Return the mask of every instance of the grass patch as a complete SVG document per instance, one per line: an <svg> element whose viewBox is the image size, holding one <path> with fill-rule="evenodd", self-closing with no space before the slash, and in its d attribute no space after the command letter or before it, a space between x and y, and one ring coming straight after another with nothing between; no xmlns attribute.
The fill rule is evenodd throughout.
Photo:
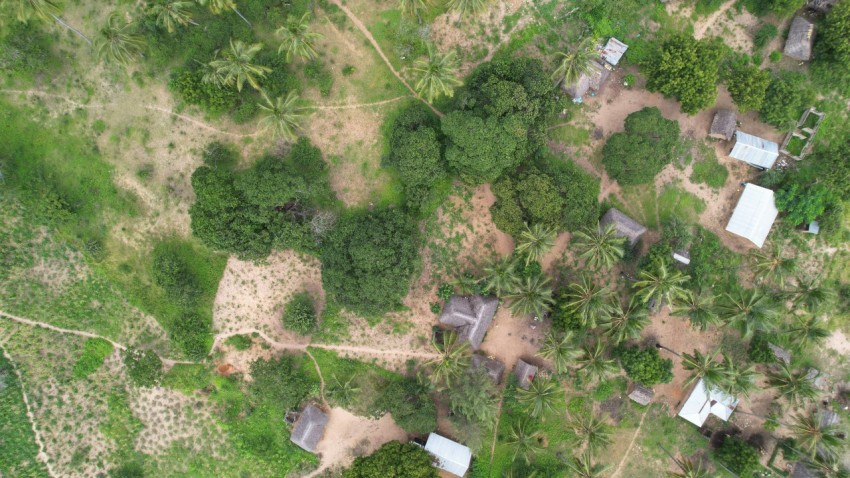
<svg viewBox="0 0 850 478"><path fill-rule="evenodd" d="M588 144L590 140L590 131L586 129L570 125L563 125L550 130L549 137L552 139L571 146L583 146Z"/></svg>
<svg viewBox="0 0 850 478"><path fill-rule="evenodd" d="M716 155L712 150L712 154L705 157L701 160L694 163L692 173L690 178L693 183L703 183L714 189L720 189L725 183L728 176L728 171L726 167L718 161Z"/></svg>
<svg viewBox="0 0 850 478"><path fill-rule="evenodd" d="M105 359L112 354L114 347L109 341L98 338L91 338L86 341L83 348L83 353L74 365L73 374L75 378L83 378L91 374L103 365Z"/></svg>
<svg viewBox="0 0 850 478"><path fill-rule="evenodd" d="M796 136L792 136L786 146L786 149L791 155L798 156L801 154L807 140L800 138Z"/></svg>
<svg viewBox="0 0 850 478"><path fill-rule="evenodd" d="M5 476L49 477L46 469L42 463L36 459L38 448L27 416L20 383L11 363L0 353L0 437L3 437L0 449L0 475Z"/></svg>
<svg viewBox="0 0 850 478"><path fill-rule="evenodd" d="M252 346L253 342L252 338L247 335L235 335L226 339L225 343L233 347L237 350L242 351L248 350Z"/></svg>
<svg viewBox="0 0 850 478"><path fill-rule="evenodd" d="M204 389L210 385L212 377L209 369L204 364L175 364L163 377L161 382L163 386L184 392L188 395L194 391Z"/></svg>
<svg viewBox="0 0 850 478"><path fill-rule="evenodd" d="M669 184L664 187L660 195L656 196L654 189L639 186L623 187L623 195L625 200L624 211L642 224L650 228L655 228L674 215L688 222L696 222L700 214L704 211L706 206L703 200L692 194L674 185Z"/></svg>

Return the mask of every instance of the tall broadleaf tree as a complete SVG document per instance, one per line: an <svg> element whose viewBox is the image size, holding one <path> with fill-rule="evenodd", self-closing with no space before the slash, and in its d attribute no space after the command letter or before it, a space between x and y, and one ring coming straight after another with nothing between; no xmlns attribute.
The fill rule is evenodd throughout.
<svg viewBox="0 0 850 478"><path fill-rule="evenodd" d="M137 23L123 20L120 14L114 12L108 17L107 24L100 30L96 45L98 57L104 60L111 61L126 66L135 60L141 57L145 43L143 37L137 33Z"/></svg>
<svg viewBox="0 0 850 478"><path fill-rule="evenodd" d="M301 122L305 116L304 112L305 108L298 106L299 96L295 90L290 90L286 97L278 97L272 100L263 92L264 103L259 103L258 106L265 113L260 120L261 127L265 129L271 129L275 137L280 137L288 141L294 141L297 136L297 132L300 128Z"/></svg>
<svg viewBox="0 0 850 478"><path fill-rule="evenodd" d="M240 93L246 81L257 90L262 90L258 80L273 70L265 66L254 63L254 58L263 48L262 43L247 44L239 40L230 39L229 48L220 53L215 59L209 62L209 66L215 71L223 84L235 86Z"/></svg>
<svg viewBox="0 0 850 478"><path fill-rule="evenodd" d="M281 38L281 42L278 52L284 55L286 61L290 62L295 55L304 60L312 60L316 58L317 54L314 46L317 41L323 38L321 34L310 30L311 13L306 12L299 18L291 15L287 16L286 23L275 32Z"/></svg>
<svg viewBox="0 0 850 478"><path fill-rule="evenodd" d="M593 39L588 36L579 42L574 49L563 52L556 53L559 59L558 66L553 73L553 78L557 83L561 83L565 85L571 85L577 82L582 75L589 74L592 70L593 60L599 56L595 51L593 47Z"/></svg>
<svg viewBox="0 0 850 478"><path fill-rule="evenodd" d="M451 50L444 55L440 54L433 45L428 44L428 58L424 60L417 60L411 70L419 77L415 87L416 92L430 103L441 95L452 97L456 86L460 86L463 82L457 78L457 64L455 51Z"/></svg>
<svg viewBox="0 0 850 478"><path fill-rule="evenodd" d="M580 252L580 256L586 260L586 264L593 270L606 269L610 269L613 265L624 257L626 239L622 237L618 237L613 223L603 228L599 225L595 228L590 228L584 229L575 233L576 241Z"/></svg>
<svg viewBox="0 0 850 478"><path fill-rule="evenodd" d="M157 25L166 29L169 33L173 33L179 26L186 26L190 24L196 24L192 19L190 10L194 3L190 1L182 1L169 0L153 4L149 7L148 13L155 18Z"/></svg>
<svg viewBox="0 0 850 478"><path fill-rule="evenodd" d="M59 3L53 0L9 0L15 13L16 19L20 22L25 23L34 18L44 21L48 21L52 20L58 24L73 32L89 44L92 45L92 41L79 30L70 25L58 16L61 12L61 7Z"/></svg>

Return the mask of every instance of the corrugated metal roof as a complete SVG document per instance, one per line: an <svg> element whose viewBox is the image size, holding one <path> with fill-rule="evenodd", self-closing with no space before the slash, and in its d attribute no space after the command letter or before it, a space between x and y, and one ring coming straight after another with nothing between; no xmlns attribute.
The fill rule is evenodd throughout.
<svg viewBox="0 0 850 478"><path fill-rule="evenodd" d="M710 413L725 421L728 420L738 403L738 399L716 389L708 389L705 385L704 380L700 378L678 415L697 426L702 426Z"/></svg>
<svg viewBox="0 0 850 478"><path fill-rule="evenodd" d="M443 470L463 478L468 469L472 458L471 450L467 447L435 433L430 433L424 449L437 458L437 467Z"/></svg>
<svg viewBox="0 0 850 478"><path fill-rule="evenodd" d="M726 230L749 240L757 246L762 247L778 214L775 204L774 194L773 190L747 183L727 226Z"/></svg>
<svg viewBox="0 0 850 478"><path fill-rule="evenodd" d="M602 55L605 60L612 65L616 66L629 47L628 46L614 37L611 37L603 49Z"/></svg>
<svg viewBox="0 0 850 478"><path fill-rule="evenodd" d="M755 166L767 169L771 168L779 155L779 146L777 143L752 135L737 130L736 135L736 142L730 154L730 157L743 161Z"/></svg>

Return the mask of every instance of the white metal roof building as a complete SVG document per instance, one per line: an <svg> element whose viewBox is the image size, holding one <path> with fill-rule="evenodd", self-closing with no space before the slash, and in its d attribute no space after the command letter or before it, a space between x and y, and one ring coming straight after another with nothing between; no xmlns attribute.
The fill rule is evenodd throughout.
<svg viewBox="0 0 850 478"><path fill-rule="evenodd" d="M710 413L725 421L728 420L738 403L738 399L718 390L709 390L705 385L704 380L700 379L697 383L678 415L688 421L698 426L702 426L707 419Z"/></svg>
<svg viewBox="0 0 850 478"><path fill-rule="evenodd" d="M761 249L778 214L773 191L753 184L747 183L726 228L727 231L747 239Z"/></svg>
<svg viewBox="0 0 850 478"><path fill-rule="evenodd" d="M430 433L425 446L425 450L432 454L437 459L436 466L440 469L448 472L462 478L466 473L469 467L472 455L471 450L467 447L435 433Z"/></svg>
<svg viewBox="0 0 850 478"><path fill-rule="evenodd" d="M736 135L736 142L729 156L757 167L767 169L772 167L779 155L779 146L777 143L752 135L737 130Z"/></svg>
<svg viewBox="0 0 850 478"><path fill-rule="evenodd" d="M602 53L603 59L613 66L617 65L627 50L629 46L613 37L611 37L603 48Z"/></svg>

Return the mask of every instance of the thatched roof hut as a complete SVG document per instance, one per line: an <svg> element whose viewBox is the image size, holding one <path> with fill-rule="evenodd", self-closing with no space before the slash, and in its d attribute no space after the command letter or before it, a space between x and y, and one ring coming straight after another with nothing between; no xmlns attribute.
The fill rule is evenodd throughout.
<svg viewBox="0 0 850 478"><path fill-rule="evenodd" d="M734 111L727 109L719 109L715 114L710 127L709 135L710 137L727 141L731 140L735 133L737 126L737 119L736 114Z"/></svg>
<svg viewBox="0 0 850 478"><path fill-rule="evenodd" d="M575 83L568 85L562 85L563 89L569 96L575 100L582 98L589 91L600 92L611 72L598 61L592 61L590 65L590 72L586 74L582 74Z"/></svg>
<svg viewBox="0 0 850 478"><path fill-rule="evenodd" d="M471 368L476 369L483 368L493 381L497 385L500 381L505 369L505 364L496 359L486 357L477 353L472 355Z"/></svg>
<svg viewBox="0 0 850 478"><path fill-rule="evenodd" d="M802 61L809 61L812 56L812 47L814 39L814 24L802 17L798 15L792 21L786 42L784 52L785 56Z"/></svg>
<svg viewBox="0 0 850 478"><path fill-rule="evenodd" d="M329 419L328 415L313 405L308 405L301 413L293 429L290 437L291 441L303 449L310 452L314 452L318 443L322 438L324 431Z"/></svg>
<svg viewBox="0 0 850 478"><path fill-rule="evenodd" d="M639 404L645 406L649 404L654 396L654 392L651 388L646 387L639 383L633 383L631 387L631 391L628 395L629 398Z"/></svg>
<svg viewBox="0 0 850 478"><path fill-rule="evenodd" d="M514 372L517 378L519 387L523 389L527 390L538 371L538 367L528 363L521 359L519 359L516 364Z"/></svg>
<svg viewBox="0 0 850 478"><path fill-rule="evenodd" d="M459 296L452 296L446 304L440 316L440 323L456 327L460 340L469 342L472 350L478 350L491 323L498 307L498 299L491 296L485 297L476 295L471 297Z"/></svg>
<svg viewBox="0 0 850 478"><path fill-rule="evenodd" d="M840 0L807 0L807 7L820 13L825 14L829 12L838 2Z"/></svg>
<svg viewBox="0 0 850 478"><path fill-rule="evenodd" d="M616 231L616 235L627 239L632 247L648 229L634 220L615 208L610 208L600 221L600 227L605 228L613 224Z"/></svg>

